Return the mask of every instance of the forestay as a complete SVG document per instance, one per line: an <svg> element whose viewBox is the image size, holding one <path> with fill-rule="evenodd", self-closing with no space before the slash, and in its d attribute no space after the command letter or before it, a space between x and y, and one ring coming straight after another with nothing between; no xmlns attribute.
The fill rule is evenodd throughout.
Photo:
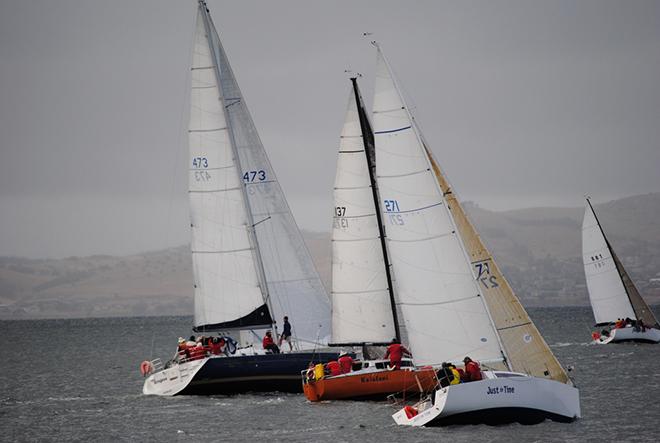
<svg viewBox="0 0 660 443"><path fill-rule="evenodd" d="M330 305L329 300L264 149L217 34L213 27L212 36L218 62L221 93L236 149L239 155L241 186L245 186L266 282L269 304L274 319L279 321L287 314L291 322L294 336L298 343L311 348L318 339L330 337Z"/></svg>
<svg viewBox="0 0 660 443"><path fill-rule="evenodd" d="M379 48L373 112L378 183L382 202L383 217L396 285L397 302L400 306L410 346L417 364L439 364L445 361L460 361L466 355L481 361L501 361L503 356L496 334L474 278L466 255L423 146L384 58Z"/></svg>
<svg viewBox="0 0 660 443"><path fill-rule="evenodd" d="M204 328L229 323L248 317L256 311L264 314L245 322L251 326L270 325L270 316L264 306L264 299L259 286L259 279L254 250L248 231L249 219L242 191L238 166L234 159L230 136L223 109L224 101L218 87L214 63L206 33L203 12L199 8L193 51L191 71L191 103L189 133L189 195L192 238L191 244L194 278L194 323L196 328Z"/></svg>
<svg viewBox="0 0 660 443"><path fill-rule="evenodd" d="M396 335L386 273L386 266L382 248L374 190L370 178L369 168L358 108L358 94L356 87L351 90L346 117L340 140L334 191L335 210L332 237L332 265L333 343L388 342Z"/></svg>
<svg viewBox="0 0 660 443"><path fill-rule="evenodd" d="M511 370L543 378L548 378L565 383L571 383L569 377L552 352L518 299L468 217L448 181L427 146L427 153L431 161L432 167L469 256L474 274L480 287L481 292L488 305L489 310L507 357L509 366Z"/></svg>

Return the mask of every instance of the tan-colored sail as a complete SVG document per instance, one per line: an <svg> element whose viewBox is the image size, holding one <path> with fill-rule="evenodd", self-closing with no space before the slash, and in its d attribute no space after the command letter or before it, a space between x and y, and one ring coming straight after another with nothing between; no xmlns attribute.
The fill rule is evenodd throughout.
<svg viewBox="0 0 660 443"><path fill-rule="evenodd" d="M467 251L494 323L507 356L510 370L526 373L533 376L552 379L564 383L571 383L567 374L560 364L533 323L500 270L456 197L429 149L425 147L435 174L445 197L446 201Z"/></svg>
<svg viewBox="0 0 660 443"><path fill-rule="evenodd" d="M658 327L658 321L655 317L651 309L641 296L639 292L616 254L611 250L614 261L625 288L627 294L637 318L643 320L645 325Z"/></svg>

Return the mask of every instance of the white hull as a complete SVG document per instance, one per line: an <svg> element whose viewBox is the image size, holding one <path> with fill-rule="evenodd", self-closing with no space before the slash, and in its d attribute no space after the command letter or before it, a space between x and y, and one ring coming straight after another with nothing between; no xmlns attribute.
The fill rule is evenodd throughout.
<svg viewBox="0 0 660 443"><path fill-rule="evenodd" d="M604 344L628 341L635 341L655 343L660 342L660 330L652 328L646 328L645 332L637 331L632 327L624 327L626 328L611 329L609 337L602 337L594 342L600 344Z"/></svg>
<svg viewBox="0 0 660 443"><path fill-rule="evenodd" d="M204 359L191 361L179 364L175 364L168 368L159 371L152 374L147 377L143 386L143 394L148 395L173 396L184 390L193 379L195 375L209 359L204 357Z"/></svg>
<svg viewBox="0 0 660 443"><path fill-rule="evenodd" d="M558 421L572 421L580 416L579 391L575 387L551 380L538 378L516 373L484 371L484 380L454 385L439 389L432 394L432 398L418 403L414 407L419 413L409 419L404 408L392 416L398 425L418 426L434 426L458 423L476 423L499 424L511 422L536 423L548 418Z"/></svg>

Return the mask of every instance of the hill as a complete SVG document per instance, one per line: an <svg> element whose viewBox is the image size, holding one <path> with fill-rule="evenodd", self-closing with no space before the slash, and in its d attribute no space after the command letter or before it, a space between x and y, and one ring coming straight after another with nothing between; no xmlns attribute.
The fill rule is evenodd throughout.
<svg viewBox="0 0 660 443"><path fill-rule="evenodd" d="M108 316L189 315L192 311L192 279L191 262L188 246L181 247L123 257L106 256L72 257L55 260L37 260L13 257L0 257L0 318L54 318ZM523 303L530 306L583 305L588 303L581 258L581 222L584 208L536 208L499 212L489 211L467 201L465 208ZM660 276L660 194L656 193L620 199L596 206L596 211L609 239L644 296L652 303L660 303L660 285L649 280ZM329 288L331 260L329 233L304 233L305 239L325 284Z"/></svg>

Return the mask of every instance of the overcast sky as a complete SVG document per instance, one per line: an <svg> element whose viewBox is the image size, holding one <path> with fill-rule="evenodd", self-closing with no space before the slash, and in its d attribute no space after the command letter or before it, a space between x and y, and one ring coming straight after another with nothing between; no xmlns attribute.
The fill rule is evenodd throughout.
<svg viewBox="0 0 660 443"><path fill-rule="evenodd" d="M578 206L587 192L598 202L630 195L660 191L660 2L656 1L377 1L209 1L209 8L267 151L301 228L325 232L330 229L336 152L350 86L345 68L364 73L361 84L367 103L371 102L376 51L361 34L367 31L380 41L434 152L462 198L496 210L534 206ZM45 257L96 254L125 254L187 243L189 234L185 175L188 73L196 4L195 0L29 1L0 0L0 254Z"/></svg>

